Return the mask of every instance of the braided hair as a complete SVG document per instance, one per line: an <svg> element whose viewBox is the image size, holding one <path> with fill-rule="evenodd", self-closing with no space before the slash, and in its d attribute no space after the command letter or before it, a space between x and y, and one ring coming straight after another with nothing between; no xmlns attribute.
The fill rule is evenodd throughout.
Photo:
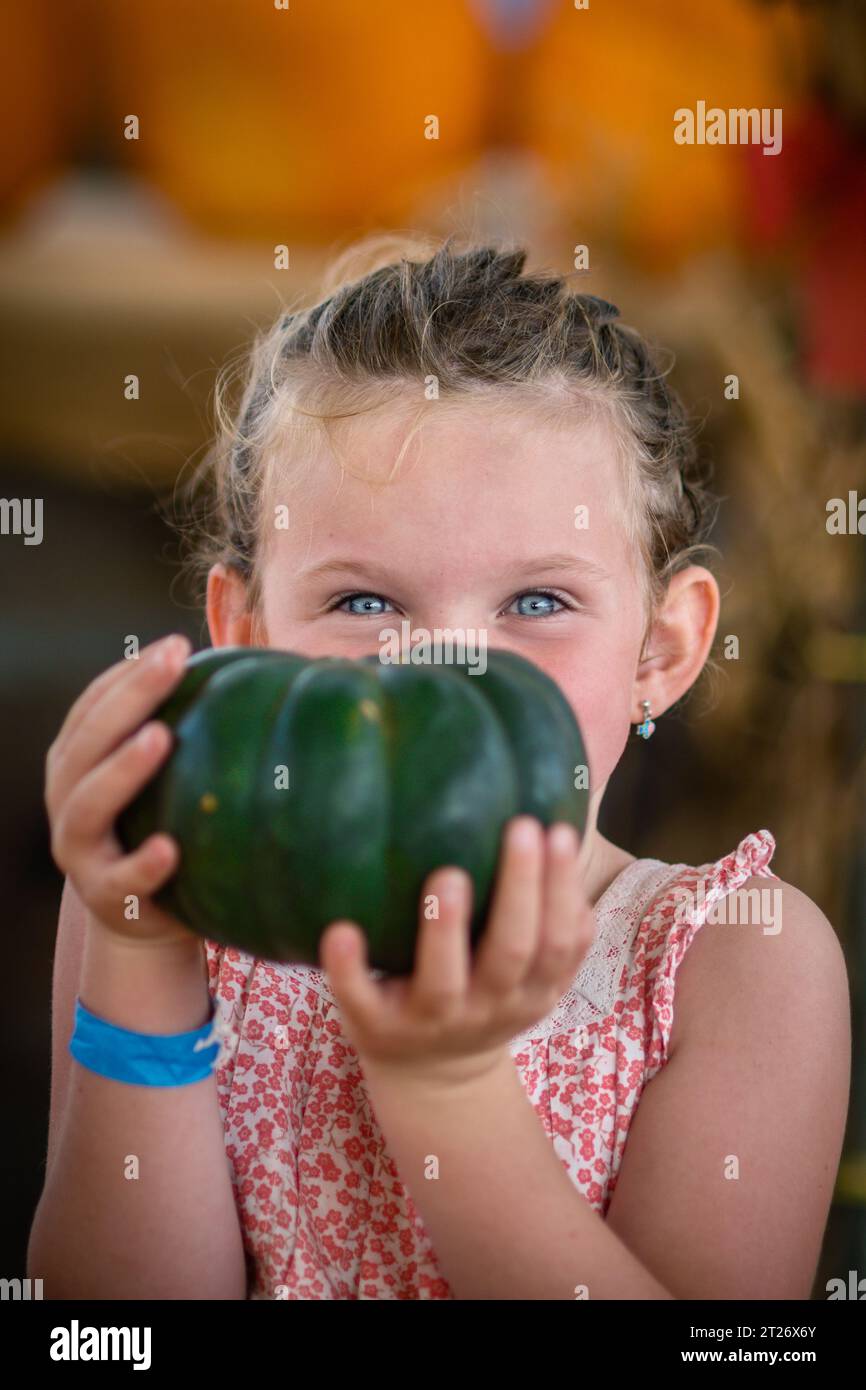
<svg viewBox="0 0 866 1390"><path fill-rule="evenodd" d="M358 414L385 393L435 381L437 398L469 399L494 392L502 398L547 400L553 409L591 403L606 407L619 430L627 461L628 521L645 579L647 626L672 574L704 550L718 502L707 489L691 423L655 352L637 331L621 322L618 308L603 298L571 290L565 277L550 271L527 272L525 248L479 244L459 251L450 236L438 246L378 236L349 249L332 270L333 289L310 309L286 312L256 342L246 362L246 383L238 412L225 411L218 385L221 434L203 469L216 485L210 528L194 534L191 565L203 581L215 560L234 567L245 579L251 609L260 598L260 547L267 466L287 428ZM344 268L366 255L374 261L366 273L347 276Z"/></svg>

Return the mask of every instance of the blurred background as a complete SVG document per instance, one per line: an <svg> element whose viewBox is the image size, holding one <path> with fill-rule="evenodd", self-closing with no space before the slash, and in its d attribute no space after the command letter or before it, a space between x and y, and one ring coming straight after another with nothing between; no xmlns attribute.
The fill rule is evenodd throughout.
<svg viewBox="0 0 866 1390"><path fill-rule="evenodd" d="M319 269L360 234L398 229L522 239L534 266L585 270L580 287L616 302L623 318L677 353L673 379L698 417L723 503L713 540L722 550L718 675L659 723L652 741L633 740L608 789L600 829L634 854L701 865L725 855L751 830L770 828L778 845L772 868L817 901L840 935L849 965L854 1006L855 1072L847 1145L813 1296L823 1298L828 1277L866 1276L866 1067L864 1057L866 922L866 560L862 533L828 534L827 501L866 498L866 9L860 0L696 5L692 1L440 0L433 8L392 0L261 0L6 0L0 11L0 295L4 349L0 386L0 498L43 499L43 542L29 546L8 522L0 536L0 856L14 983L3 1018L6 1106L15 1123L4 1149L13 1200L3 1203L2 1272L23 1275L27 1232L42 1184L49 1097L51 967L62 878L51 860L43 800L44 756L72 701L97 673L120 658L127 633L145 642L174 629L207 646L203 613L178 577L176 541L163 507L210 442L215 375L285 303L314 293ZM678 145L673 138L675 110L708 106L783 110L783 149L770 157L757 145ZM128 375L140 378L139 399L127 399Z"/></svg>

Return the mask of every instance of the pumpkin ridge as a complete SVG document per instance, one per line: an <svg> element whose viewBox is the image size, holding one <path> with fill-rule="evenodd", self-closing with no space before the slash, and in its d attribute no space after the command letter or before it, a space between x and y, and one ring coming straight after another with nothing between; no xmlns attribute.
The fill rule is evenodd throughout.
<svg viewBox="0 0 866 1390"><path fill-rule="evenodd" d="M250 901L255 903L257 918L266 924L262 939L268 948L267 955L269 959L277 959L280 951L279 940L274 928L273 915L269 912L266 875L270 869L276 877L277 863L258 862L256 846L264 847L271 841L268 804L264 787L260 796L251 800L250 811L250 825L251 843L246 865L246 872ZM276 730L279 726L280 715L291 696L297 677L305 670L301 659L292 654L280 652L285 667L280 671L281 681L275 692L273 703L266 712L263 739L258 767L265 758L269 776L273 777L277 761L288 768L289 786L286 790L291 791L291 765L282 758L282 749L276 746ZM262 948L261 955L267 954Z"/></svg>

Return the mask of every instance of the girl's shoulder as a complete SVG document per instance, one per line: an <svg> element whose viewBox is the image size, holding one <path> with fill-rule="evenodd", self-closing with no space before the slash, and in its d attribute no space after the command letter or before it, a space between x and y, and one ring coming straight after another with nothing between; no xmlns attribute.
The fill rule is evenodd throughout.
<svg viewBox="0 0 866 1390"><path fill-rule="evenodd" d="M837 934L820 907L796 886L781 879L769 868L776 840L767 829L746 836L731 852L714 862L696 867L680 866L645 915L635 939L633 983L642 1000L646 1023L647 1081L687 1039L722 1044L722 1034L751 1039L754 1047L772 1046L772 1039L790 1027L803 1032L803 1020L845 1014L848 983L843 953Z"/></svg>
<svg viewBox="0 0 866 1390"><path fill-rule="evenodd" d="M664 1062L686 1039L713 1041L713 1020L760 1048L790 1029L809 1035L821 1023L848 1017L848 977L839 937L816 901L769 869L774 840L766 829L746 837L732 854L713 865L690 871L672 884L666 914L675 909L666 930L663 923L648 924L648 957L653 959L651 994L658 1014ZM676 1027L672 1015L676 980Z"/></svg>
<svg viewBox="0 0 866 1390"><path fill-rule="evenodd" d="M743 837L734 848L717 859L698 865L668 864L663 882L649 901L642 904L630 951L630 973L623 983L620 1003L625 1009L643 1014L648 1079L668 1060L674 1021L674 1003L678 976L685 957L704 926L727 924L733 930L751 929L769 937L779 930L781 882L769 866L777 846L771 831L762 828Z"/></svg>
<svg viewBox="0 0 866 1390"><path fill-rule="evenodd" d="M726 921L760 925L768 935L776 930L774 913L778 903L777 893L781 883L770 867L777 844L770 830L761 829L745 836L734 849L716 860L693 866L682 863L666 865L663 881L650 900L640 904L640 917L634 943L635 958L647 974L662 980L672 980L696 935L705 924Z"/></svg>

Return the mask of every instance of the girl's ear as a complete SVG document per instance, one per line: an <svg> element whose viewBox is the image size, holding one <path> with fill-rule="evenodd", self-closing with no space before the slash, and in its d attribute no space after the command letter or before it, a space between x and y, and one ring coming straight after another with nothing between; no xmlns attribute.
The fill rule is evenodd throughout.
<svg viewBox="0 0 866 1390"><path fill-rule="evenodd" d="M242 576L232 567L217 562L208 573L206 611L208 627L212 644L216 647L236 645L251 646L255 644L254 619L247 605L247 588Z"/></svg>
<svg viewBox="0 0 866 1390"><path fill-rule="evenodd" d="M720 596L717 582L709 570L700 566L690 566L671 577L665 600L653 623L645 648L645 655L638 665L634 684L632 722L639 723L643 718L642 700L650 700L652 716L657 717L671 707L696 681L707 659L717 629L720 607Z"/></svg>

